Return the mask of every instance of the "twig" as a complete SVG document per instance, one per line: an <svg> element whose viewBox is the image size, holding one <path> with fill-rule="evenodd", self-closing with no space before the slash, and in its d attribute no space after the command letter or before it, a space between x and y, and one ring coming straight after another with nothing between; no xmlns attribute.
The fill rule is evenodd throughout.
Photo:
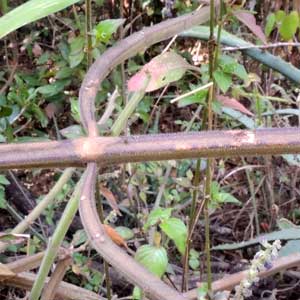
<svg viewBox="0 0 300 300"><path fill-rule="evenodd" d="M13 81L15 73L17 69L18 65L19 64L15 63L12 68L10 73L9 77L3 86L0 91L0 95L5 93L5 92L9 87Z"/></svg>
<svg viewBox="0 0 300 300"><path fill-rule="evenodd" d="M210 82L206 84L191 91L173 99L170 101L172 104L184 98L194 94L202 90L207 89L211 87L212 87L213 83L214 82Z"/></svg>
<svg viewBox="0 0 300 300"><path fill-rule="evenodd" d="M105 125L108 120L110 117L112 113L115 108L115 104L116 100L120 95L117 87L116 87L113 93L109 98L107 103L106 108L103 114L98 122L98 125L101 126Z"/></svg>
<svg viewBox="0 0 300 300"><path fill-rule="evenodd" d="M68 203L60 220L53 235L48 244L48 247L45 254L38 272L37 278L32 288L29 298L31 300L38 300L41 294L44 284L46 278L50 270L52 264L59 250L59 248L72 221L78 208L79 202L79 197L81 186L80 181L76 186L76 187L71 198Z"/></svg>
<svg viewBox="0 0 300 300"><path fill-rule="evenodd" d="M295 267L300 265L300 254L291 254L293 255L286 256L278 259L273 263L273 267L270 269L259 273L258 276L260 278L265 278L274 275L279 272L283 271L287 269ZM244 279L245 279L247 275L247 271L241 271L243 272L236 273L232 275L228 275L221 279L213 282L212 287L214 292L226 290L231 290L237 285ZM197 289L195 289L183 294L187 297L192 300L197 299Z"/></svg>

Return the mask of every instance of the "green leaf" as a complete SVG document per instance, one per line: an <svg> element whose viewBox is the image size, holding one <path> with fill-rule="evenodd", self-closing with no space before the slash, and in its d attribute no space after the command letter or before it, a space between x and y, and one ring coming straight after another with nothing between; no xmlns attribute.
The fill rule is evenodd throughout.
<svg viewBox="0 0 300 300"><path fill-rule="evenodd" d="M281 23L286 16L286 13L282 10L278 10L275 14L276 21L277 23Z"/></svg>
<svg viewBox="0 0 300 300"><path fill-rule="evenodd" d="M187 235L187 229L185 224L180 219L172 217L162 222L160 225L161 230L171 239L173 240L179 252L184 256L186 243Z"/></svg>
<svg viewBox="0 0 300 300"><path fill-rule="evenodd" d="M146 230L150 227L155 225L160 222L161 222L170 218L172 210L172 208L168 208L166 209L162 208L158 208L153 210L152 210L149 215L147 221L144 226L144 230Z"/></svg>
<svg viewBox="0 0 300 300"><path fill-rule="evenodd" d="M96 39L99 41L106 43L111 39L112 34L113 34L117 31L118 27L122 25L125 21L125 19L110 19L102 21L95 27L94 33L95 31Z"/></svg>
<svg viewBox="0 0 300 300"><path fill-rule="evenodd" d="M149 245L144 245L139 248L138 249L135 255L135 259L141 264L148 270L152 273L159 277L160 277L165 273L168 263L168 259L166 250L162 247L158 247Z"/></svg>
<svg viewBox="0 0 300 300"><path fill-rule="evenodd" d="M208 289L208 285L205 281L205 283L202 283L200 287L197 288L197 300L205 300L207 299Z"/></svg>
<svg viewBox="0 0 300 300"><path fill-rule="evenodd" d="M80 125L72 125L68 127L61 130L60 131L61 134L65 137L69 139L73 139L85 136L82 128Z"/></svg>
<svg viewBox="0 0 300 300"><path fill-rule="evenodd" d="M0 184L3 185L9 185L10 183L6 178L4 175L0 175Z"/></svg>
<svg viewBox="0 0 300 300"><path fill-rule="evenodd" d="M134 237L134 233L130 228L122 226L119 226L114 228L124 240L129 240L133 238Z"/></svg>
<svg viewBox="0 0 300 300"><path fill-rule="evenodd" d="M199 70L187 63L184 58L172 51L173 52L167 52L157 56L148 63L137 73L128 81L128 90L132 92L140 91L143 87L147 77L150 77L150 81L147 86L146 92L150 92L156 90L165 86L173 82L180 80L188 69Z"/></svg>
<svg viewBox="0 0 300 300"><path fill-rule="evenodd" d="M299 17L298 12L294 11L289 14L290 15L285 16L279 29L280 34L283 39L287 41L291 39L292 39L296 32L299 24Z"/></svg>
<svg viewBox="0 0 300 300"><path fill-rule="evenodd" d="M79 230L77 230L73 236L72 244L75 248L76 247L86 242L87 240L87 236L85 230L81 229Z"/></svg>
<svg viewBox="0 0 300 300"><path fill-rule="evenodd" d="M7 117L11 115L13 110L12 109L11 107L7 106L0 106L0 118L5 117Z"/></svg>
<svg viewBox="0 0 300 300"><path fill-rule="evenodd" d="M199 258L199 254L200 256L199 252L194 249L191 249L190 252L189 262L189 266L194 270L198 269L200 265Z"/></svg>
<svg viewBox="0 0 300 300"><path fill-rule="evenodd" d="M64 67L62 68L56 73L55 78L58 79L64 79L71 78L74 72L71 68L68 67Z"/></svg>
<svg viewBox="0 0 300 300"><path fill-rule="evenodd" d="M58 81L55 81L54 83L38 87L36 90L38 92L43 95L47 98L51 97L55 95L56 95L64 90L65 86L69 84L70 82L70 80L62 80Z"/></svg>
<svg viewBox="0 0 300 300"><path fill-rule="evenodd" d="M193 104L197 103L198 104L205 104L205 100L207 96L208 91L206 90L202 90L190 96L188 96L182 99L178 102L178 107L184 107Z"/></svg>
<svg viewBox="0 0 300 300"><path fill-rule="evenodd" d="M143 294L142 289L136 286L135 286L133 290L132 297L134 300L141 300L143 296Z"/></svg>
<svg viewBox="0 0 300 300"><path fill-rule="evenodd" d="M232 84L232 79L230 74L225 73L221 70L215 70L213 74L215 80L219 88L221 89L223 93L226 93L228 89L229 89Z"/></svg>
<svg viewBox="0 0 300 300"><path fill-rule="evenodd" d="M235 70L235 69L238 64L236 60L230 56L226 55L222 55L219 60L219 65L225 73L227 73L232 74Z"/></svg>
<svg viewBox="0 0 300 300"><path fill-rule="evenodd" d="M79 102L77 98L73 97L71 99L70 97L71 107L71 113L73 118L79 123L80 123L80 117Z"/></svg>
<svg viewBox="0 0 300 300"><path fill-rule="evenodd" d="M232 74L236 75L236 76L245 81L247 81L249 76L248 75L248 74L244 66L240 64L237 64L235 69L234 70Z"/></svg>
<svg viewBox="0 0 300 300"><path fill-rule="evenodd" d="M25 25L47 16L63 9L79 1L80 0L30 0L14 9L0 18L0 39L2 38L11 32Z"/></svg>
<svg viewBox="0 0 300 300"><path fill-rule="evenodd" d="M240 205L241 203L241 202L229 193L224 192L220 192L222 193L219 193L218 197L218 201L221 203L232 203Z"/></svg>
<svg viewBox="0 0 300 300"><path fill-rule="evenodd" d="M266 21L265 30L265 34L268 38L269 37L275 26L276 22L276 17L274 13L272 13L268 15Z"/></svg>
<svg viewBox="0 0 300 300"><path fill-rule="evenodd" d="M6 209L7 205L5 197L4 189L2 188L0 188L0 208L2 209Z"/></svg>
<svg viewBox="0 0 300 300"><path fill-rule="evenodd" d="M81 36L73 38L70 44L70 52L68 58L70 67L73 68L79 65L83 59L84 57L84 49L85 41L84 37Z"/></svg>

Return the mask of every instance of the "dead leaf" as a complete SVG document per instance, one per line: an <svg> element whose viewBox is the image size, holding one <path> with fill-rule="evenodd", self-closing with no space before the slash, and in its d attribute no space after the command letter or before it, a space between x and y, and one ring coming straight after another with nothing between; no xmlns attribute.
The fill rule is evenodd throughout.
<svg viewBox="0 0 300 300"><path fill-rule="evenodd" d="M5 280L12 277L16 276L16 274L9 269L5 264L1 264L0 262L0 281Z"/></svg>
<svg viewBox="0 0 300 300"><path fill-rule="evenodd" d="M243 105L237 100L233 98L226 96L222 95L218 95L217 98L217 99L223 106L231 108L241 112L245 114L250 116L254 116L254 114L250 111Z"/></svg>
<svg viewBox="0 0 300 300"><path fill-rule="evenodd" d="M32 53L33 53L35 57L37 57L41 56L43 52L42 49L38 43L34 43L34 45L32 49Z"/></svg>
<svg viewBox="0 0 300 300"><path fill-rule="evenodd" d="M267 44L267 40L265 35L261 27L256 24L256 20L253 14L250 13L245 11L234 11L233 13L237 19L247 26L264 44Z"/></svg>
<svg viewBox="0 0 300 300"><path fill-rule="evenodd" d="M99 189L101 194L105 197L112 209L116 211L119 216L121 216L122 215L118 207L118 205L115 197L111 191L105 187L101 185L100 184Z"/></svg>
<svg viewBox="0 0 300 300"><path fill-rule="evenodd" d="M161 88L165 86L170 83L180 80L185 73L189 69L198 69L187 62L179 55L174 52L167 52L153 58L150 62L143 66L141 70L132 77L130 79L128 82L128 91L133 92L141 91L145 82L147 82L147 78L150 77L150 79L145 90L146 92L150 92Z"/></svg>
<svg viewBox="0 0 300 300"><path fill-rule="evenodd" d="M105 231L109 237L110 237L113 242L119 246L122 246L126 248L127 249L128 247L126 242L115 229L110 226L106 224L102 225L104 226Z"/></svg>
<svg viewBox="0 0 300 300"><path fill-rule="evenodd" d="M54 103L49 103L45 108L45 112L48 118L51 119L57 114L58 110L58 106Z"/></svg>

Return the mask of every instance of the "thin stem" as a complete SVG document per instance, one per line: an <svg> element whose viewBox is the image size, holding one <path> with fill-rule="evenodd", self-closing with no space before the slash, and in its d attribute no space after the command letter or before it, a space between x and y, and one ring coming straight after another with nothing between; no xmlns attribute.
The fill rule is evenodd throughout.
<svg viewBox="0 0 300 300"><path fill-rule="evenodd" d="M8 11L8 1L6 0L1 0L0 3L1 11L3 15L7 13Z"/></svg>
<svg viewBox="0 0 300 300"><path fill-rule="evenodd" d="M92 9L91 0L85 0L85 30L87 49L86 47L87 59L87 68L89 68L91 66L93 57L92 56L92 49L93 51L92 42L92 37L91 33L92 29Z"/></svg>
<svg viewBox="0 0 300 300"><path fill-rule="evenodd" d="M32 223L39 217L50 204L52 204L55 199L58 193L62 190L63 186L67 183L73 174L75 170L75 168L67 168L63 173L59 179L52 188L49 192L43 199L43 200L39 202L26 218L21 221L10 233L17 234L25 232L30 225Z"/></svg>
<svg viewBox="0 0 300 300"><path fill-rule="evenodd" d="M38 274L31 291L29 298L31 300L38 300L40 296L46 279L52 265L59 250L60 246L71 223L78 209L79 203L79 199L81 187L81 179L76 186L72 196L68 203L60 220L52 237L49 241L48 247L46 251L45 255L40 266Z"/></svg>
<svg viewBox="0 0 300 300"><path fill-rule="evenodd" d="M104 214L103 207L100 194L99 191L99 179L97 175L96 182L96 199L98 202L97 208L99 217L102 224L104 224L105 219L104 218ZM112 299L111 286L111 281L109 271L109 265L107 261L105 260L104 259L104 264L105 278L107 293L107 299L110 300Z"/></svg>
<svg viewBox="0 0 300 300"><path fill-rule="evenodd" d="M250 171L247 169L245 169L247 179L249 187L253 209L255 222L256 234L259 235L260 233L260 229L258 213L256 201L255 190L252 178L251 177ZM243 157L242 159L244 166L246 163Z"/></svg>
<svg viewBox="0 0 300 300"><path fill-rule="evenodd" d="M189 219L188 234L187 242L186 243L186 247L183 260L183 269L182 284L181 286L182 292L188 290L188 261L190 249L192 241L192 235L194 230L197 213L196 213L198 194L198 187L200 183L200 175L201 159L198 159L197 161L194 178L193 181L193 186L192 201Z"/></svg>
<svg viewBox="0 0 300 300"><path fill-rule="evenodd" d="M213 159L208 159L206 167L206 177L204 191L204 209L205 231L205 250L206 258L207 278L208 292L211 296L212 288L212 276L211 265L210 242L210 227L209 210L209 204L211 200L211 188L213 169ZM214 28L215 24L215 5L214 0L210 0L210 27L209 50L209 73L210 81L214 82L213 74L216 66L214 58L215 48ZM212 102L215 96L215 84L209 90L207 110L207 117L206 130L213 130L213 119Z"/></svg>

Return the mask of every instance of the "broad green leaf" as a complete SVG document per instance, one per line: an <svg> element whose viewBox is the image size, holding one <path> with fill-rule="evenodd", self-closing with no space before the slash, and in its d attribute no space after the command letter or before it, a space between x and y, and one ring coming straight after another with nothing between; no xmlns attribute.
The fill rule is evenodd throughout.
<svg viewBox="0 0 300 300"><path fill-rule="evenodd" d="M142 289L137 286L135 286L133 290L132 297L134 300L141 300L143 296L143 294Z"/></svg>
<svg viewBox="0 0 300 300"><path fill-rule="evenodd" d="M87 240L87 236L85 230L81 229L79 230L77 230L73 236L72 244L75 248L76 247L86 242Z"/></svg>
<svg viewBox="0 0 300 300"><path fill-rule="evenodd" d="M197 103L198 104L205 104L205 102L207 95L208 91L206 90L202 90L190 96L188 96L178 101L178 107L184 107L193 104Z"/></svg>
<svg viewBox="0 0 300 300"><path fill-rule="evenodd" d="M219 65L225 74L226 73L234 75L244 80L246 80L248 79L248 75L243 65L239 64L233 57L226 55L222 55L219 60Z"/></svg>
<svg viewBox="0 0 300 300"><path fill-rule="evenodd" d="M6 209L7 205L6 201L5 196L4 188L2 187L0 187L0 208L2 209Z"/></svg>
<svg viewBox="0 0 300 300"><path fill-rule="evenodd" d="M65 137L69 139L73 139L85 136L82 128L80 125L72 125L68 127L61 130L60 131L61 134Z"/></svg>
<svg viewBox="0 0 300 300"><path fill-rule="evenodd" d="M11 32L25 25L47 16L63 9L79 1L80 0L30 0L14 9L0 18L0 38L2 38Z"/></svg>
<svg viewBox="0 0 300 300"><path fill-rule="evenodd" d="M223 72L222 70L215 70L213 74L215 80L219 88L221 89L223 93L226 93L228 89L229 89L232 84L232 79L231 75L228 74Z"/></svg>
<svg viewBox="0 0 300 300"><path fill-rule="evenodd" d="M187 233L187 229L185 224L180 219L171 217L173 218L166 219L164 222L163 221L160 225L161 230L171 239L173 240L179 252L183 255L184 255L186 245Z"/></svg>
<svg viewBox="0 0 300 300"><path fill-rule="evenodd" d="M100 41L104 43L107 43L110 39L113 33L114 33L117 31L118 27L122 25L125 21L125 19L110 19L102 21L95 27L94 33L95 32L96 38L99 42Z"/></svg>
<svg viewBox="0 0 300 300"><path fill-rule="evenodd" d="M280 34L283 39L287 41L291 39L292 39L296 32L299 25L299 16L298 12L294 11L289 14L290 15L285 16L279 29Z"/></svg>
<svg viewBox="0 0 300 300"><path fill-rule="evenodd" d="M286 13L282 10L279 10L276 12L275 13L276 22L280 24L280 22L281 24L283 20L286 16Z"/></svg>
<svg viewBox="0 0 300 300"><path fill-rule="evenodd" d="M47 98L56 95L64 90L65 86L69 84L70 82L70 80L62 80L58 81L55 81L54 83L38 87L36 90L38 92L43 95Z"/></svg>
<svg viewBox="0 0 300 300"><path fill-rule="evenodd" d="M144 229L146 230L150 227L155 225L158 223L168 219L171 217L172 208L168 208L166 209L162 208L159 208L152 210L149 215L146 224L145 222Z"/></svg>
<svg viewBox="0 0 300 300"><path fill-rule="evenodd" d="M205 300L207 299L207 295L209 290L208 289L208 285L205 281L205 283L201 283L201 286L197 288L197 300Z"/></svg>
<svg viewBox="0 0 300 300"><path fill-rule="evenodd" d="M66 67L61 68L56 74L55 77L57 79L64 79L71 78L73 76L74 70L70 69L72 68Z"/></svg>
<svg viewBox="0 0 300 300"><path fill-rule="evenodd" d="M73 97L71 99L70 97L71 109L71 113L73 118L79 123L80 123L80 117L79 102L77 98Z"/></svg>
<svg viewBox="0 0 300 300"><path fill-rule="evenodd" d="M0 106L0 118L7 117L11 115L13 110L12 109L10 106Z"/></svg>
<svg viewBox="0 0 300 300"><path fill-rule="evenodd" d="M174 52L167 52L153 58L150 62L143 66L141 70L132 77L130 79L128 82L128 90L132 92L138 91L142 88L147 76L150 76L150 80L147 86L146 91L147 92L153 91L163 87L173 82L180 80L188 69L196 70L199 71L199 69L187 63L184 58Z"/></svg>
<svg viewBox="0 0 300 300"><path fill-rule="evenodd" d="M218 201L221 203L232 203L240 205L241 203L241 202L229 193L224 192L220 192L222 193L219 193L218 197Z"/></svg>
<svg viewBox="0 0 300 300"><path fill-rule="evenodd" d="M194 270L198 269L200 265L199 258L199 254L200 256L199 252L194 249L191 249L190 252L189 257L190 255L189 260L189 266Z"/></svg>
<svg viewBox="0 0 300 300"><path fill-rule="evenodd" d="M11 183L6 179L7 178L3 175L0 175L0 184L3 185L7 185Z"/></svg>
<svg viewBox="0 0 300 300"><path fill-rule="evenodd" d="M236 76L245 81L247 81L249 77L249 76L244 66L240 64L237 64L235 69L234 70L232 74L236 75Z"/></svg>
<svg viewBox="0 0 300 300"><path fill-rule="evenodd" d="M134 233L130 228L122 226L119 226L115 228L115 229L120 236L125 240L128 240L133 238L134 237Z"/></svg>
<svg viewBox="0 0 300 300"><path fill-rule="evenodd" d="M84 37L80 36L78 36L73 39L70 44L70 51L68 59L69 59L69 64L71 68L73 68L79 65L83 59L84 57L84 49L85 41Z"/></svg>
<svg viewBox="0 0 300 300"><path fill-rule="evenodd" d="M266 20L265 31L266 36L269 37L275 26L276 22L276 17L274 13L272 13L268 15Z"/></svg>
<svg viewBox="0 0 300 300"><path fill-rule="evenodd" d="M144 245L139 248L138 249L135 255L135 259L141 264L148 270L152 273L159 277L160 277L165 273L168 263L168 259L166 250L162 247L158 247L149 245Z"/></svg>

